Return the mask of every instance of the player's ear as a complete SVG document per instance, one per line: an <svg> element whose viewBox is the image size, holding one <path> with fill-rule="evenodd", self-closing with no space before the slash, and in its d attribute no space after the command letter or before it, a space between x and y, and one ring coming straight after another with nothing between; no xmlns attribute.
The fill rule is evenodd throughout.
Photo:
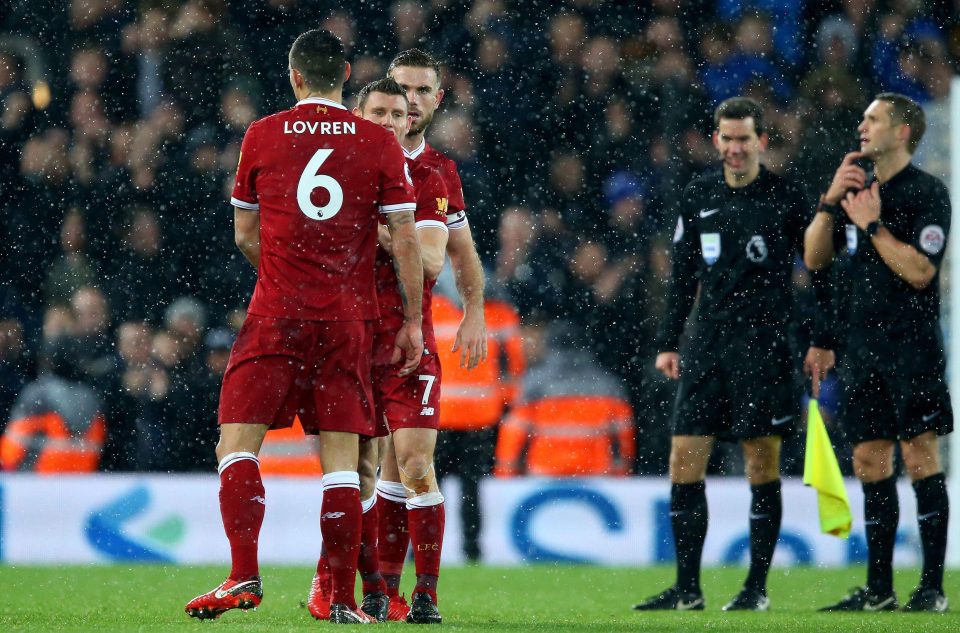
<svg viewBox="0 0 960 633"><path fill-rule="evenodd" d="M445 91L441 88L437 90L436 97L436 106L439 106L445 94Z"/></svg>
<svg viewBox="0 0 960 633"><path fill-rule="evenodd" d="M759 135L759 141L760 151L765 151L767 148L769 142L769 138L768 133L764 132Z"/></svg>
<svg viewBox="0 0 960 633"><path fill-rule="evenodd" d="M349 62L345 62L344 67L344 83L346 83L349 79L351 75L352 68Z"/></svg>
<svg viewBox="0 0 960 633"><path fill-rule="evenodd" d="M719 145L719 135L717 130L713 130L715 131L712 134L712 141L714 148L718 150L718 152L720 148Z"/></svg>
<svg viewBox="0 0 960 633"><path fill-rule="evenodd" d="M359 118L363 118L361 109L358 107L354 107L351 112L355 116Z"/></svg>

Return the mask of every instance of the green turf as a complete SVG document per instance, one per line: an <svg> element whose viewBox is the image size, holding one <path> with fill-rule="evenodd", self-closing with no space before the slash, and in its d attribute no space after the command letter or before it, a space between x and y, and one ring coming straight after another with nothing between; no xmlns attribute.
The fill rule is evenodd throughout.
<svg viewBox="0 0 960 633"><path fill-rule="evenodd" d="M673 578L672 568L617 569L547 565L521 568L466 567L445 569L441 581L441 604L445 631L710 631L735 632L756 631L842 633L895 631L960 632L960 612L943 615L895 613L839 615L814 613L814 608L834 601L865 577L863 568L836 570L803 569L775 570L770 581L771 613L725 614L719 608L736 592L744 575L743 569L707 569L703 579L709 610L699 613L667 613L643 614L630 611L630 604L665 587ZM264 570L266 599L258 612L229 612L212 624L189 619L183 612L185 601L219 583L225 571L223 567L99 566L18 567L0 566L0 631L87 631L91 632L196 630L214 626L217 630L279 632L331 626L315 622L300 605L305 598L313 572L309 568L269 567ZM901 599L907 598L918 573L905 569L896 576ZM947 580L947 594L960 602L960 572L951 572ZM406 624L392 623L385 625L395 629Z"/></svg>

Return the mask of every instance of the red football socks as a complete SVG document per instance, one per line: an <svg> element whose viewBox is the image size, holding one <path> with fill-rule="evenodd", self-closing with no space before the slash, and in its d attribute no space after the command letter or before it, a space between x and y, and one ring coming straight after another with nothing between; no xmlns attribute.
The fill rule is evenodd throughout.
<svg viewBox="0 0 960 633"><path fill-rule="evenodd" d="M259 463L255 455L249 452L235 452L224 457L219 466L220 482L219 500L224 529L230 544L232 563L230 578L239 581L247 580L259 575L258 564L258 539L264 516L265 506L265 493L259 469Z"/></svg>
<svg viewBox="0 0 960 633"><path fill-rule="evenodd" d="M331 604L343 603L352 609L356 609L354 590L358 556L360 550L362 513L359 489L359 477L356 472L340 471L325 474L322 479L323 495L320 524L322 536L328 557L332 581L331 592Z"/></svg>
<svg viewBox="0 0 960 633"><path fill-rule="evenodd" d="M410 537L413 547L417 578L417 583L414 593L423 592L430 594L436 604L436 587L439 574L445 518L443 496L438 492L424 494L411 498L407 502Z"/></svg>
<svg viewBox="0 0 960 633"><path fill-rule="evenodd" d="M376 495L361 503L363 507L360 550L358 561L358 571L362 580L362 590L363 594L379 592L386 592L386 586L380 571L378 551L378 537L379 531L378 508L376 502Z"/></svg>
<svg viewBox="0 0 960 633"><path fill-rule="evenodd" d="M401 483L381 481L377 483L378 499L377 503L379 518L379 538L378 543L380 568L387 585L387 595L398 596L400 579L410 540L407 524L407 512L405 491Z"/></svg>

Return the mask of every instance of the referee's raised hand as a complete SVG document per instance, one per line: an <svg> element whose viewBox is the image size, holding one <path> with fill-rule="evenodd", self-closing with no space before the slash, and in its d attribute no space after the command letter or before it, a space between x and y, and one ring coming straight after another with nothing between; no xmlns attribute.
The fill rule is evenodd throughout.
<svg viewBox="0 0 960 633"><path fill-rule="evenodd" d="M856 160L866 155L864 152L854 151L845 155L835 174L831 184L824 197L824 201L831 205L838 205L849 190L859 191L866 186L866 171L856 164Z"/></svg>

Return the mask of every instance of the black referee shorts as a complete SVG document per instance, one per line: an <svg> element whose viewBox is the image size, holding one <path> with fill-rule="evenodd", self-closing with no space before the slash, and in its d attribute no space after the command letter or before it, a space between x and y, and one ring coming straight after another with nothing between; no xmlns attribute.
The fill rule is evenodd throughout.
<svg viewBox="0 0 960 633"><path fill-rule="evenodd" d="M852 331L838 367L838 373L841 383L840 421L849 441L854 444L877 439L896 440L910 439L929 431L943 436L953 431L953 413L945 377L945 361L939 330L911 332L901 337L880 336L877 331Z"/></svg>
<svg viewBox="0 0 960 633"><path fill-rule="evenodd" d="M712 436L731 441L769 436L787 436L794 433L799 420L799 389L795 381L785 326L771 325L723 326L701 323L685 351L681 351L681 374L672 420L673 435Z"/></svg>

